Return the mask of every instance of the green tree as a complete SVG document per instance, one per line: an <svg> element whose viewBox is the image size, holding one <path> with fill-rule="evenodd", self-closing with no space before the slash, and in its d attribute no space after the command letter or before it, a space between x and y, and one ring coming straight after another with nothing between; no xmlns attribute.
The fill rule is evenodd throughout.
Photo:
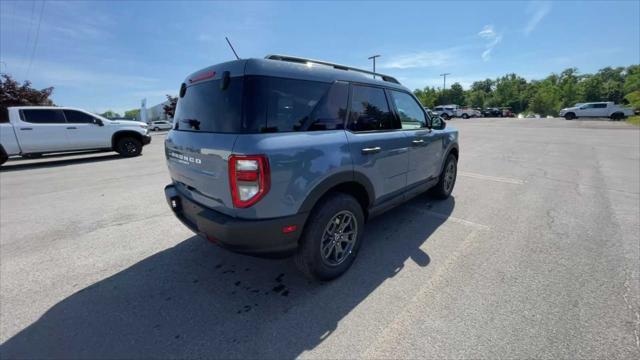
<svg viewBox="0 0 640 360"><path fill-rule="evenodd" d="M108 110L101 114L100 115L100 116L111 119L112 118L117 118L121 117L120 114L117 113L111 110Z"/></svg>
<svg viewBox="0 0 640 360"><path fill-rule="evenodd" d="M413 91L415 95L421 103L422 105L427 107L432 108L436 106L436 102L438 97L437 90L431 87L426 87L423 89L417 89Z"/></svg>
<svg viewBox="0 0 640 360"><path fill-rule="evenodd" d="M133 109L124 112L124 117L128 118L139 119L140 111L140 109Z"/></svg>
<svg viewBox="0 0 640 360"><path fill-rule="evenodd" d="M455 82L457 83L452 84L450 89L448 90L449 94L449 99L452 104L463 105L465 104L465 95L463 87L459 83Z"/></svg>
<svg viewBox="0 0 640 360"><path fill-rule="evenodd" d="M626 94L624 98L634 109L640 109L640 65L631 65L626 70L626 74L623 87L623 92Z"/></svg>
<svg viewBox="0 0 640 360"><path fill-rule="evenodd" d="M523 78L513 73L504 76L496 80L495 90L493 94L494 95L492 100L493 106L510 107L514 113L519 113L524 111L528 104L529 99L525 96L528 85L526 79Z"/></svg>
<svg viewBox="0 0 640 360"><path fill-rule="evenodd" d="M528 110L532 112L543 116L552 115L557 115L562 103L561 92L561 87L557 85L559 77L555 75L551 75L544 80L539 82L533 82L530 86L533 90L533 95L528 102Z"/></svg>

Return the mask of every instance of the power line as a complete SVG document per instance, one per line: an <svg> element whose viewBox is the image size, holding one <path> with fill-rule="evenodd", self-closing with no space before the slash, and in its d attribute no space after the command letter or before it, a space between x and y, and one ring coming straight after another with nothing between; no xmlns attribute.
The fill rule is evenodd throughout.
<svg viewBox="0 0 640 360"><path fill-rule="evenodd" d="M34 43L29 62L27 69L26 78L26 80L28 80L32 64L35 54L39 38L39 33L42 19L45 5L45 0L42 0L42 3L36 33Z"/></svg>
<svg viewBox="0 0 640 360"><path fill-rule="evenodd" d="M27 57L30 38L33 25L33 21L35 10L35 0L32 1L31 13L29 19L29 26L23 52L22 51L23 57L23 59Z"/></svg>

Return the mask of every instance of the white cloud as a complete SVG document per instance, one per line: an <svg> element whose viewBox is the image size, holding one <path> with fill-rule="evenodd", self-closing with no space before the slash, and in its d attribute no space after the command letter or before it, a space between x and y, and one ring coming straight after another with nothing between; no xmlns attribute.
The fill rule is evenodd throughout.
<svg viewBox="0 0 640 360"><path fill-rule="evenodd" d="M400 55L392 57L388 62L383 62L380 66L380 68L402 69L431 67L437 67L449 62L453 58L452 49L447 50L431 51L425 51L414 53Z"/></svg>
<svg viewBox="0 0 640 360"><path fill-rule="evenodd" d="M488 61L491 59L491 55L494 47L499 44L502 40L502 34L495 31L493 25L485 25L481 31L477 35L483 39L487 41L485 45L485 50L482 52L481 57L484 61Z"/></svg>
<svg viewBox="0 0 640 360"><path fill-rule="evenodd" d="M485 39L495 39L497 35L493 27L493 25L485 25L483 29L477 34L481 37Z"/></svg>
<svg viewBox="0 0 640 360"><path fill-rule="evenodd" d="M527 11L530 15L530 17L524 30L525 35L529 35L537 26L540 22L550 11L552 6L550 2L533 2L528 6Z"/></svg>

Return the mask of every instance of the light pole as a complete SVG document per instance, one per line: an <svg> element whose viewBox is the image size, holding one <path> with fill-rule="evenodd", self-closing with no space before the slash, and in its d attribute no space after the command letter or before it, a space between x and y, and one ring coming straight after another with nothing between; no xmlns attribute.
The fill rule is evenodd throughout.
<svg viewBox="0 0 640 360"><path fill-rule="evenodd" d="M443 91L446 90L446 77L452 73L442 73L444 74L440 74L440 76L443 76Z"/></svg>
<svg viewBox="0 0 640 360"><path fill-rule="evenodd" d="M381 57L381 55L374 55L370 57L367 59L373 60L373 71L375 74L376 68L376 58ZM375 80L375 75L373 75L373 76Z"/></svg>

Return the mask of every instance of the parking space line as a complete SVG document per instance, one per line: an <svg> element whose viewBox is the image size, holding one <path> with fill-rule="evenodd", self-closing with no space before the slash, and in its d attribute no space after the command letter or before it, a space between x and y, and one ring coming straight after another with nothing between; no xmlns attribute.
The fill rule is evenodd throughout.
<svg viewBox="0 0 640 360"><path fill-rule="evenodd" d="M466 172L458 172L458 175L473 178L484 180L488 180L492 181L501 182L519 185L523 185L525 182L524 180L511 178L497 177L479 174Z"/></svg>
<svg viewBox="0 0 640 360"><path fill-rule="evenodd" d="M490 227L482 224L477 223L467 220L455 217L442 214L434 211L422 209L411 205L411 208L421 211L429 215L443 220L450 221L460 224L468 226L473 227L479 230L490 230Z"/></svg>

